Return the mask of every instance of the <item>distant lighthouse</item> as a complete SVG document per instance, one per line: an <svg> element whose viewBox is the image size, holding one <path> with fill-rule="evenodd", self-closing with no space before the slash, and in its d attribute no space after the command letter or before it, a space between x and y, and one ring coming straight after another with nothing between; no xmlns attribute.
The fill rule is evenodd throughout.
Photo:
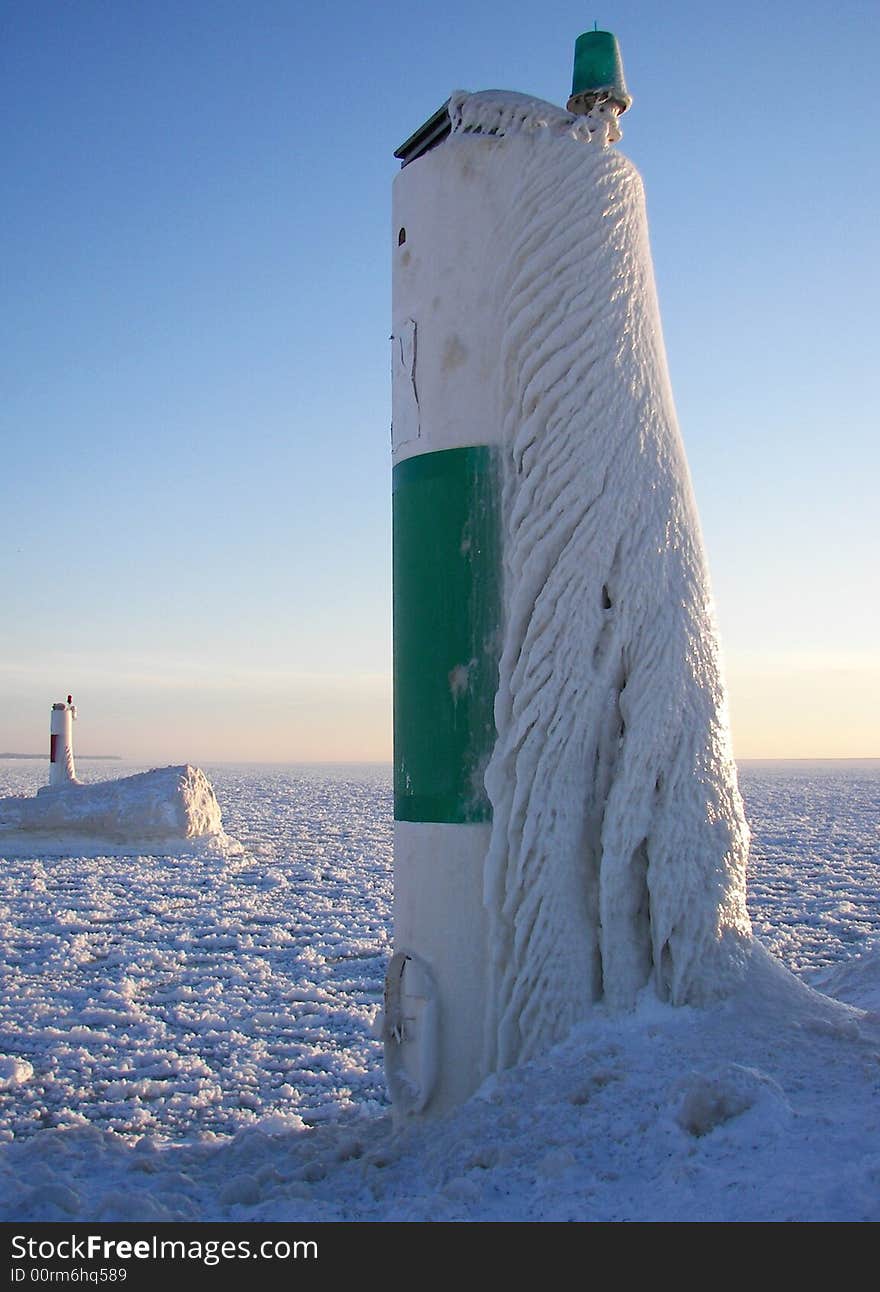
<svg viewBox="0 0 880 1292"><path fill-rule="evenodd" d="M595 30L577 39L569 110L509 91L457 92L399 148L393 199L392 437L394 654L394 953L386 975L384 1025L386 1076L396 1116L439 1113L469 1097L490 1072L545 1050L600 1001L627 1009L646 985L673 1004L709 998L737 976L749 930L743 891L748 837L736 784L701 540L671 395L654 289L641 180L631 163L613 148L630 101L615 37Z"/></svg>
<svg viewBox="0 0 880 1292"><path fill-rule="evenodd" d="M72 724L76 717L76 708L72 701L72 696L68 694L66 702L57 702L53 704L50 719L50 753L49 788L59 788L73 784L79 784L74 766Z"/></svg>

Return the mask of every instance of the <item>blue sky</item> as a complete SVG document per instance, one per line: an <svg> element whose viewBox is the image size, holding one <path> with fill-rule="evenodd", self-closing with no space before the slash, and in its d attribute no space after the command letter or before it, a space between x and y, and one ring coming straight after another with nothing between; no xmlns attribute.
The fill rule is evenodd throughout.
<svg viewBox="0 0 880 1292"><path fill-rule="evenodd" d="M455 89L512 88L564 103L569 91L573 40L596 21L618 33L633 101L620 146L642 171L672 380L713 574L738 756L880 756L876 375L878 267L875 75L880 56L877 3L652 4L618 0L610 11L522 2L313 6L281 1L7 2L0 9L3 200L0 377L2 627L0 631L0 749L41 750L51 701L71 689L81 706L78 748L153 760L383 758L390 756L389 217L394 148Z"/></svg>

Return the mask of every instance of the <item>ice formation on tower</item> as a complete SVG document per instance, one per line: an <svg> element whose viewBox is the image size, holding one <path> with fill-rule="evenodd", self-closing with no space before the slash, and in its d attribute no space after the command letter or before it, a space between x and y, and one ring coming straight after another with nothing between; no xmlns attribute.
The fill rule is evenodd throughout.
<svg viewBox="0 0 880 1292"><path fill-rule="evenodd" d="M700 532L670 387L652 270L642 183L634 165L610 147L608 124L509 92L452 96L452 135L521 136L515 165L499 150L483 160L507 189L503 268L496 286L499 416L502 420L503 638L495 713L498 736L485 779L494 815L484 874L491 974L487 998L488 1070L527 1058L565 1034L597 1000L628 1008L649 981L663 1000L698 1003L723 992L742 970L751 932L744 899L748 838L731 749L717 635Z"/></svg>

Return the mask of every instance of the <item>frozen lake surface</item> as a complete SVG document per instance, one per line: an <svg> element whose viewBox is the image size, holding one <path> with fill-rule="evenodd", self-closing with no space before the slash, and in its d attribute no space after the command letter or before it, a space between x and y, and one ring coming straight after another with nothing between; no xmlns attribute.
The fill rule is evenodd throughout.
<svg viewBox="0 0 880 1292"><path fill-rule="evenodd" d="M0 1054L24 1056L36 1071L12 1099L0 1097L0 1129L25 1134L43 1127L90 1122L124 1133L152 1132L176 1138L203 1131L231 1133L266 1112L297 1113L313 1121L357 1102L362 1108L385 1101L380 1045L370 1035L388 955L391 900L390 786L388 768L224 767L207 768L222 807L225 829L245 847L242 855L31 858L5 860L0 871L0 931L4 948L0 1002ZM4 793L31 792L46 772L41 763L3 763ZM136 770L123 763L81 763L82 778L117 777Z"/></svg>
<svg viewBox="0 0 880 1292"><path fill-rule="evenodd" d="M547 1060L502 1078L447 1126L441 1162L439 1138L390 1137L380 1044L370 1035L391 941L391 800L390 767L208 766L228 832L243 848L201 856L7 858L0 865L0 930L3 944L0 1001L0 1181L10 1190L0 1209L2 1218L455 1218L516 1218L520 1210L559 1220L585 1170L567 1142L548 1150L545 1133L515 1121L531 1082L540 1086L551 1110L557 1094ZM878 829L880 818L880 762L744 764L740 781L753 834L749 905L756 932L765 946L803 979L863 1007L880 1009L880 974L870 946L880 933ZM596 1087L581 1091L584 1105L628 1071L632 1100L617 1098L615 1124L644 1114L644 1083L657 1065L661 1034L678 1045L690 1027L699 1058L701 1016L711 1031L721 1015L644 1004L624 1022L598 1014L595 1029L559 1046L553 1070L564 1087L593 1046ZM751 1105L763 1107L775 1139L791 1130L792 1092L784 1093L770 1057L754 1068L720 1049L713 1057L760 1076ZM638 1200L626 1205L616 1184L598 1181L594 1161L574 1218L639 1218ZM829 1072L828 1045L837 1062L854 1021L836 1019L817 1028L822 1040L802 1055L796 1085L813 1079L810 1055ZM877 1202L854 1201L833 1178L816 1206L829 1218L880 1218ZM45 777L44 763L0 761L0 795L32 793ZM381 1168L420 1154L425 1197ZM862 1059L851 1112L880 1079L876 1043ZM446 1163L459 1127L462 1144L479 1133L487 1161ZM80 761L83 780L117 777L139 769L128 764ZM284 1145L265 1180L267 1144ZM864 1164L860 1182L880 1167L880 1153ZM792 1176L804 1169L803 1158L791 1150ZM540 1152L537 1164L521 1178L529 1152ZM162 1183L173 1161L176 1190ZM382 1185L367 1187L367 1162ZM670 1081L682 1062L668 1053ZM722 1218L741 1218L732 1202ZM506 1154L517 1171L501 1171Z"/></svg>

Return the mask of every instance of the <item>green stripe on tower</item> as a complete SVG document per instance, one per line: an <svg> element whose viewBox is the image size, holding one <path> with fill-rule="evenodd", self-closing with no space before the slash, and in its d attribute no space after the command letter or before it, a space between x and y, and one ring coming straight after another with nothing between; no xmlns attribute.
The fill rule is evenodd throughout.
<svg viewBox="0 0 880 1292"><path fill-rule="evenodd" d="M489 446L442 450L409 458L393 468L394 684L394 818L402 821L464 823L490 821L491 810L482 779L495 741L494 702L497 689L501 618L500 514L497 456Z"/></svg>

